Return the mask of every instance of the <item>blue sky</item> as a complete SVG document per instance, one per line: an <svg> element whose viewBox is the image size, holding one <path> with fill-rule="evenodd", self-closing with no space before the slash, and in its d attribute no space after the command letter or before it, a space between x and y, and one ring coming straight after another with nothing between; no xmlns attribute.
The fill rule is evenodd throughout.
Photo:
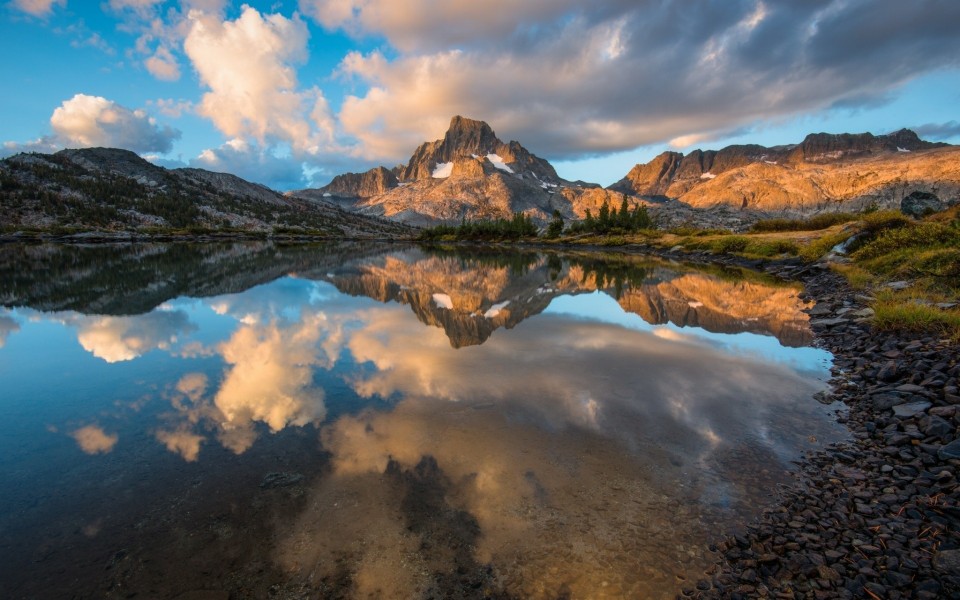
<svg viewBox="0 0 960 600"><path fill-rule="evenodd" d="M326 183L336 173L404 162L420 142L440 138L455 113L489 122L503 140L515 139L555 164L563 177L609 184L662 151L721 147L730 143L793 144L811 132L887 132L909 126L930 140L960 141L960 3L943 1L815 0L800 3L783 0L594 0L467 1L463 0L295 0L237 3L219 0L0 0L0 49L3 53L0 138L2 154L99 145L125 147L165 166L193 166L228 172L284 190Z"/></svg>

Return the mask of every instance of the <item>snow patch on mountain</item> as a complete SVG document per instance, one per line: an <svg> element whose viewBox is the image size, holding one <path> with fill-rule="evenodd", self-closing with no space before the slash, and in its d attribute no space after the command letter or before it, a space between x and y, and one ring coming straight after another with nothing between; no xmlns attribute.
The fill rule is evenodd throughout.
<svg viewBox="0 0 960 600"><path fill-rule="evenodd" d="M498 169L505 171L509 173L515 173L503 160L498 154L491 153L486 155L487 160L488 160Z"/></svg>
<svg viewBox="0 0 960 600"><path fill-rule="evenodd" d="M488 319L492 319L497 317L504 308L510 304L509 300L503 302L495 304L489 309L484 313L484 317Z"/></svg>
<svg viewBox="0 0 960 600"><path fill-rule="evenodd" d="M453 166L453 162L447 162L443 163L438 163L432 173L432 178L448 178L452 174Z"/></svg>
<svg viewBox="0 0 960 600"><path fill-rule="evenodd" d="M440 308L453 309L453 303L451 298L449 295L442 293L434 293L432 296L433 302Z"/></svg>

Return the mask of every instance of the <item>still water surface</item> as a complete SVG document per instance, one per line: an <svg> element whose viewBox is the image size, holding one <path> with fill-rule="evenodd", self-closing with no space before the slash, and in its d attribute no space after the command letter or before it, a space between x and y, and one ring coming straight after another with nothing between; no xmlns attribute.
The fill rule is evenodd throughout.
<svg viewBox="0 0 960 600"><path fill-rule="evenodd" d="M709 270L655 259L617 255L447 251L376 245L282 246L251 244L91 247L6 245L0 249L0 386L5 417L0 423L0 598L171 598L200 590L229 592L231 598L421 598L431 597L570 598L671 597L710 564L709 541L755 517L789 477L790 461L843 435L830 410L811 399L828 376L830 355L813 347L799 288L741 271Z"/></svg>

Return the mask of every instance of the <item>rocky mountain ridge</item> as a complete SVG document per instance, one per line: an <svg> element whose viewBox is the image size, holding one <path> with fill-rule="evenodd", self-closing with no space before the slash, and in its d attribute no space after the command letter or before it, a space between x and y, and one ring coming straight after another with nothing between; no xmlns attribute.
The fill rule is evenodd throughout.
<svg viewBox="0 0 960 600"><path fill-rule="evenodd" d="M393 170L377 167L364 173L349 173L337 176L330 184L318 189L300 190L291 194L297 197L333 201L350 210L416 224L458 221L462 218L475 219L507 217L516 212L523 212L542 224L550 219L556 209L567 219L582 219L589 208L595 215L605 201L617 208L626 196L618 192L603 189L598 185L562 180L548 161L533 154L516 141L502 142L487 123L455 115L443 139L422 143L413 153L409 161ZM627 203L634 205L641 201L631 198Z"/></svg>
<svg viewBox="0 0 960 600"><path fill-rule="evenodd" d="M7 229L62 227L135 230L150 228L225 230L256 233L299 232L337 236L388 237L407 234L410 230L402 225L347 212L327 202L317 202L285 195L233 175L191 168L167 169L150 163L133 152L112 148L65 149L53 154L18 154L0 161L0 227Z"/></svg>
<svg viewBox="0 0 960 600"><path fill-rule="evenodd" d="M524 320L542 312L557 296L602 292L614 298L623 309L654 325L672 323L679 327L697 327L716 333L749 332L776 337L783 346L806 346L812 341L807 315L802 311L809 306L799 298L799 289L793 286L713 276L676 263L667 263L640 257L636 262L609 273L606 264L572 256L527 254L514 257L523 265L522 270L483 255L433 253L413 250L387 254L377 259L343 267L317 276L334 284L343 293L407 305L423 324L443 328L453 348L482 344L499 328L511 329Z"/></svg>
<svg viewBox="0 0 960 600"><path fill-rule="evenodd" d="M636 165L625 177L607 189L646 198L671 198L693 208L729 207L767 212L805 214L827 210L859 210L871 205L897 209L903 198L914 192L934 193L945 205L960 200L960 148L922 140L912 131L903 129L887 135L810 133L800 144L782 146L736 145L717 150L696 150L685 155L678 152L663 152L648 163Z"/></svg>

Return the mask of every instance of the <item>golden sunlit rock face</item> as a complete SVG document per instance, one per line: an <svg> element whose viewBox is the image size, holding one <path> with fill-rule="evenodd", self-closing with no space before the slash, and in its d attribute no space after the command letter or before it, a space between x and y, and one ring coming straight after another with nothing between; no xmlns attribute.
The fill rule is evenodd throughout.
<svg viewBox="0 0 960 600"><path fill-rule="evenodd" d="M780 156L762 154L767 150L759 147L750 155L731 156L723 162L707 164L692 153L686 157L677 153L664 153L649 163L637 166L611 189L635 194L669 196L697 208L725 206L773 211L812 212L826 209L857 210L874 204L882 208L899 208L901 200L916 190L932 193L947 202L960 196L960 148L952 147L937 148L919 147L910 151L863 152L846 157L842 149L808 156L792 154Z"/></svg>

